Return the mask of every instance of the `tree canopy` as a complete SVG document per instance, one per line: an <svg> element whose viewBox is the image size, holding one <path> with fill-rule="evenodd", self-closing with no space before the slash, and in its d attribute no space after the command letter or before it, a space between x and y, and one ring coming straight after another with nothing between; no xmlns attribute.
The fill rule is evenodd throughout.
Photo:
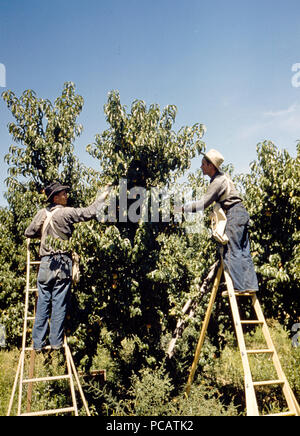
<svg viewBox="0 0 300 436"><path fill-rule="evenodd" d="M64 86L62 93L53 104L47 99L38 98L33 90L25 91L19 99L12 91L3 92L2 96L15 120L8 127L14 142L5 158L8 165L7 194L8 207L0 209L0 322L6 326L8 346L20 345L23 315L26 255L24 231L39 208L45 207L47 201L42 188L55 178L71 186L70 205L75 207L88 205L94 199L98 189L108 183L114 184L117 212L120 207L119 181L126 180L128 192L134 185L148 190L154 187L172 189L184 173L190 168L192 159L206 147L202 139L206 128L200 123L174 131L177 107L170 105L161 110L157 104L146 105L144 101L134 100L129 110L122 105L119 93L112 90L104 107L108 129L95 135L94 143L87 145L87 151L95 160L94 169L85 167L74 154L74 142L84 128L76 122L83 106L83 98L75 93L75 84L67 82ZM195 318L189 322L185 335L178 341L178 347L171 365L166 356L166 350L182 308L189 299L198 299L200 286L215 258L216 247L204 225L199 232L189 232L187 221L177 222L171 209L169 221L131 220L96 220L77 225L67 247L80 255L81 280L73 290L72 303L66 330L77 363L88 369L97 362L111 367L110 385L114 394L121 398L129 387L131 375L164 365L169 377L179 386L183 383L192 360L199 327L205 311L206 297L197 309ZM251 164L250 174L234 176L244 194L246 206L252 218L251 235L253 257L259 278L261 300L267 315L278 319L290 329L299 315L299 204L300 148L298 143L296 158L267 141L257 146L257 160ZM228 305L222 301L217 307L209 334L215 347L220 350L224 343L226 330L231 324ZM189 177L186 183L192 192L208 184L197 171ZM139 193L136 197L128 198L128 208L135 204ZM224 168L233 174L233 169L230 165Z"/></svg>

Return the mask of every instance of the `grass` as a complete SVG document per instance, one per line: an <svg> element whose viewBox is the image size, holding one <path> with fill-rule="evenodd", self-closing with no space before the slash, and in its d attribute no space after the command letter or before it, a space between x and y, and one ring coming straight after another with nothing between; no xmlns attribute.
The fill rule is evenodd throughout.
<svg viewBox="0 0 300 436"><path fill-rule="evenodd" d="M14 380L19 358L19 351L17 350L10 351L10 352L0 349L0 416L6 416L11 392L13 386Z"/></svg>
<svg viewBox="0 0 300 436"><path fill-rule="evenodd" d="M108 370L107 384L103 386L99 385L90 386L88 402L93 414L97 415L134 416L236 416L240 414L245 415L245 405L244 378L240 355L234 333L226 333L226 345L219 356L206 362L202 368L197 371L195 380L188 398L178 393L174 396L174 387L168 374L162 366L155 369L145 368L139 373L130 375L131 387L124 393L124 389L117 384L118 365L100 348L94 362L95 366ZM281 362L285 374L298 401L300 400L300 380L299 376L300 360L300 347L293 347L289 333L276 321L268 321L270 332ZM32 399L32 411L64 407L72 405L69 386L67 380L35 384ZM15 349L10 351L0 350L0 416L6 415L19 358L21 352ZM256 390L260 411L264 414L274 413L284 411L285 404L282 398L281 389L275 388L263 387ZM266 355L251 355L249 360L254 380L266 380L272 378L277 378L270 356ZM38 355L36 359L36 369L35 376L40 377L48 375L64 374L65 368L61 363L58 355L54 356L50 366L45 365L44 355ZM266 348L261 329L259 326L252 334L248 333L245 336L247 348ZM27 395L27 390L25 386L22 401L22 411L26 411ZM17 404L17 394L12 411L12 415L16 414ZM25 370L28 375L29 366L27 362ZM114 386L114 395L109 389ZM79 414L85 414L82 409Z"/></svg>

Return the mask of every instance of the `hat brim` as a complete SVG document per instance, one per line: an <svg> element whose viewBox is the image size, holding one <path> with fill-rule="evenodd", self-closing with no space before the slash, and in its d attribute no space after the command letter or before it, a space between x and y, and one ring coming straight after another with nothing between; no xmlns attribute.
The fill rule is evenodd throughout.
<svg viewBox="0 0 300 436"><path fill-rule="evenodd" d="M202 152L199 154L202 154L207 161L216 167L217 170L219 170L222 163L213 162L209 157L210 156L205 155L207 154Z"/></svg>
<svg viewBox="0 0 300 436"><path fill-rule="evenodd" d="M70 187L68 186L64 186L62 185L57 188L48 196L47 201L48 201L55 195L64 190L70 190Z"/></svg>
<svg viewBox="0 0 300 436"><path fill-rule="evenodd" d="M206 154L207 153L201 152L199 153L202 154L206 160L214 165L215 165L211 160Z"/></svg>

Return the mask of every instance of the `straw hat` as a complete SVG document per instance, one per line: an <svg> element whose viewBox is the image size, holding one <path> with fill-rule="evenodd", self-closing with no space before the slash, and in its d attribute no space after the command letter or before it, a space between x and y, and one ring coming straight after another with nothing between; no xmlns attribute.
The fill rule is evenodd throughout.
<svg viewBox="0 0 300 436"><path fill-rule="evenodd" d="M201 153L204 155L205 159L212 163L218 170L224 160L224 158L217 150L213 149L212 149L205 153Z"/></svg>

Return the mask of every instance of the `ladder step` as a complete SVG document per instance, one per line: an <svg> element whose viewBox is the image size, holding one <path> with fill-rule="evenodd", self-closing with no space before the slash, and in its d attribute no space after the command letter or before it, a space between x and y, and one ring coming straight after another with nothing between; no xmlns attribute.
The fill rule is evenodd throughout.
<svg viewBox="0 0 300 436"><path fill-rule="evenodd" d="M42 261L30 261L30 265L39 265L41 262Z"/></svg>
<svg viewBox="0 0 300 436"><path fill-rule="evenodd" d="M43 350L50 350L53 348L49 345L45 346L44 345ZM25 349L23 350L28 351L34 351L34 348L32 347L25 347ZM65 348L65 346L63 343L62 348Z"/></svg>
<svg viewBox="0 0 300 436"><path fill-rule="evenodd" d="M251 350L246 350L247 352L247 354L266 354L268 353L273 354L274 352L274 350L270 349L249 349Z"/></svg>
<svg viewBox="0 0 300 436"><path fill-rule="evenodd" d="M237 297L245 297L245 296L247 297L256 295L256 291L252 291L254 292L234 292L234 295ZM229 296L229 292L228 291L224 291L223 293L222 291L222 295L223 297L227 297Z"/></svg>
<svg viewBox="0 0 300 436"><path fill-rule="evenodd" d="M64 413L75 412L75 408L73 407L65 407L67 408L54 409L42 411L36 412L30 412L21 414L20 416L42 416L54 414L60 413Z"/></svg>
<svg viewBox="0 0 300 436"><path fill-rule="evenodd" d="M25 351L34 351L34 348L32 347L25 347ZM50 344L49 346L47 346L43 347L43 350L50 350L51 348Z"/></svg>
<svg viewBox="0 0 300 436"><path fill-rule="evenodd" d="M50 346L52 345L45 345L47 346L43 347L43 351L46 350L52 350L54 349ZM25 347L24 350L27 351L35 351L33 347ZM61 348L65 348L65 347L64 343L61 347Z"/></svg>
<svg viewBox="0 0 300 436"><path fill-rule="evenodd" d="M260 325L264 324L264 322L259 320L241 320L241 324L262 324Z"/></svg>
<svg viewBox="0 0 300 436"><path fill-rule="evenodd" d="M52 381L64 379L69 379L72 377L69 375L63 375L59 376L51 376L38 378L26 379L25 379L21 382L26 383L38 382L47 381Z"/></svg>
<svg viewBox="0 0 300 436"><path fill-rule="evenodd" d="M271 380L261 381L253 382L253 386L265 386L275 384L284 384L285 382L285 380L281 380L279 379L277 380Z"/></svg>
<svg viewBox="0 0 300 436"><path fill-rule="evenodd" d="M34 321L35 319L35 317L27 317L27 320L30 321Z"/></svg>
<svg viewBox="0 0 300 436"><path fill-rule="evenodd" d="M38 288L29 288L28 291L31 292L37 292L38 290Z"/></svg>
<svg viewBox="0 0 300 436"><path fill-rule="evenodd" d="M276 416L295 416L297 415L293 412L289 411L290 412L283 412L274 414L264 415L263 416L273 417Z"/></svg>

